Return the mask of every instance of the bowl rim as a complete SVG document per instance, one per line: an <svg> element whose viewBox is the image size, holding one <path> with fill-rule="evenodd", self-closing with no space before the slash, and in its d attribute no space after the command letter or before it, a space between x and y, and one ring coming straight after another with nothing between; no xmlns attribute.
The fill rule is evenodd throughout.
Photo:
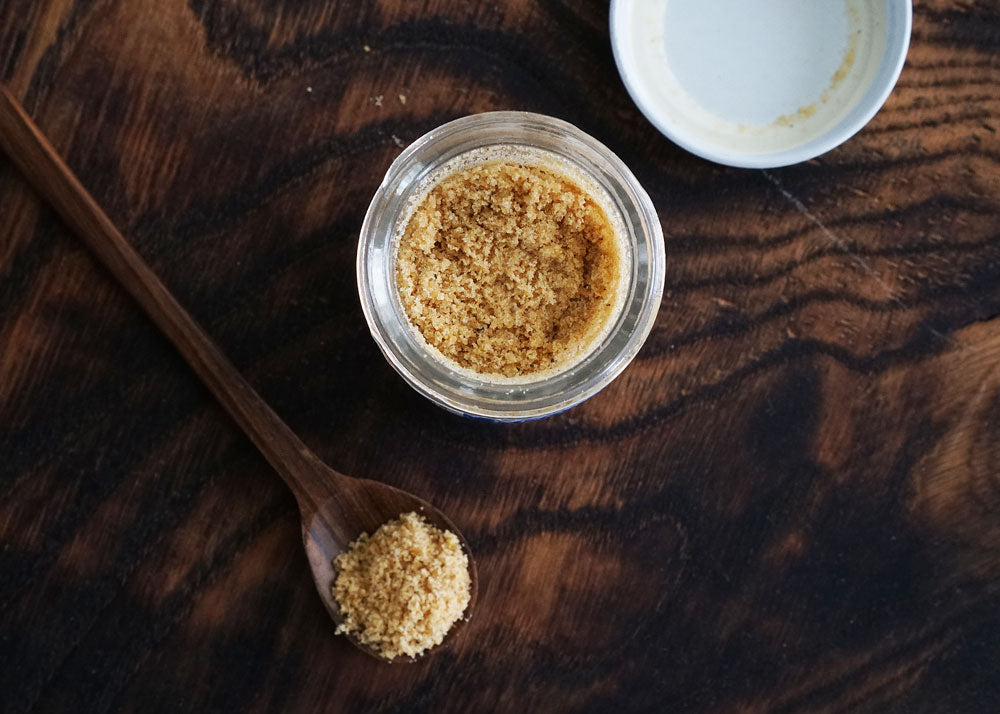
<svg viewBox="0 0 1000 714"><path fill-rule="evenodd" d="M815 158L835 148L852 137L865 127L883 106L896 85L906 60L912 33L912 0L886 0L887 3L902 3L904 12L903 22L899 24L897 33L887 37L882 62L889 56L891 64L889 73L884 75L883 84L875 95L863 97L861 101L867 103L866 109L849 122L841 121L829 131L799 146L779 151L759 153L745 152L719 147L716 143L696 138L687 133L671 120L669 113L659 111L644 99L638 87L642 83L627 70L625 56L627 43L622 29L623 17L628 5L636 0L612 0L609 13L611 44L618 72L632 100L651 124L673 142L688 152L715 163L739 168L764 169L788 166ZM870 87L876 86L878 74Z"/></svg>

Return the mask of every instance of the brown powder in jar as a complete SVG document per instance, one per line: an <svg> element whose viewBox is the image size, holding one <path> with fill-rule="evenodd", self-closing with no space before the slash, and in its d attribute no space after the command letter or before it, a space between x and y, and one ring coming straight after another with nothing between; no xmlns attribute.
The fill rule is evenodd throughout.
<svg viewBox="0 0 1000 714"><path fill-rule="evenodd" d="M467 558L455 533L436 528L414 511L380 526L371 536L363 534L333 561L336 575L332 590L343 618L336 633L350 633L385 657L416 656L441 642L454 623L463 615L470 598L470 579Z"/></svg>
<svg viewBox="0 0 1000 714"><path fill-rule="evenodd" d="M577 356L595 340L612 314L621 262L613 226L601 206L569 178L547 168L508 161L493 161L455 172L433 187L411 216L400 238L396 268L399 295L408 318L430 345L465 368L481 373L514 377L549 370Z"/></svg>

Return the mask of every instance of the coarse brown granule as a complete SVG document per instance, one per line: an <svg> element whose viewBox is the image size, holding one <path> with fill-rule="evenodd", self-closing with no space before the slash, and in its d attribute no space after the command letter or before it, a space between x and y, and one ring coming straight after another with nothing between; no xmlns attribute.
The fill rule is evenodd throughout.
<svg viewBox="0 0 1000 714"><path fill-rule="evenodd" d="M363 534L333 561L336 575L332 590L344 619L336 632L354 634L359 640L390 660L400 655L415 656L440 643L452 626L463 614L469 602L470 580L467 558L455 533L436 528L414 511L382 525L370 536Z"/></svg>
<svg viewBox="0 0 1000 714"><path fill-rule="evenodd" d="M457 171L434 186L414 211L400 237L396 268L398 292L408 318L429 344L461 366L479 373L515 377L553 369L592 343L612 314L621 261L613 227L602 207L569 178L548 168L509 161L492 161Z"/></svg>

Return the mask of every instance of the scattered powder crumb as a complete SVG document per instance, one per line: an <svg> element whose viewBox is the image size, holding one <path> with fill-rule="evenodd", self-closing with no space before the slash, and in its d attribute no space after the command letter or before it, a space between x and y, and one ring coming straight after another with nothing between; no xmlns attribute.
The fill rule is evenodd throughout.
<svg viewBox="0 0 1000 714"><path fill-rule="evenodd" d="M404 148L406 145L404 141L394 134L390 136L392 140L395 145L400 148Z"/></svg>
<svg viewBox="0 0 1000 714"><path fill-rule="evenodd" d="M372 536L364 534L333 561L336 575L332 590L344 619L337 629L337 633L350 633L385 657L415 656L441 643L452 626L464 613L470 598L470 579L467 558L455 533L436 528L414 511L382 525Z"/></svg>
<svg viewBox="0 0 1000 714"><path fill-rule="evenodd" d="M781 115L773 123L774 125L788 127L793 127L799 122L804 121L815 115L817 111L817 104L813 103L799 108L794 115ZM822 101L826 101L825 97Z"/></svg>
<svg viewBox="0 0 1000 714"><path fill-rule="evenodd" d="M312 93L313 89L311 86L307 86L306 88L306 92L308 93Z"/></svg>
<svg viewBox="0 0 1000 714"><path fill-rule="evenodd" d="M515 377L553 368L591 343L611 315L621 262L614 230L601 205L569 179L546 168L496 160L456 172L436 185L416 208L400 238L396 268L399 296L408 317L429 344L463 367L479 373Z"/></svg>
<svg viewBox="0 0 1000 714"><path fill-rule="evenodd" d="M367 53L371 51L371 47L369 45L365 44L364 46L363 44L363 51Z"/></svg>
<svg viewBox="0 0 1000 714"><path fill-rule="evenodd" d="M372 98L372 100L376 107L381 107L383 102L384 96L382 95L378 95Z"/></svg>
<svg viewBox="0 0 1000 714"><path fill-rule="evenodd" d="M398 94L398 99L401 104L405 105L407 100L406 96L403 94Z"/></svg>

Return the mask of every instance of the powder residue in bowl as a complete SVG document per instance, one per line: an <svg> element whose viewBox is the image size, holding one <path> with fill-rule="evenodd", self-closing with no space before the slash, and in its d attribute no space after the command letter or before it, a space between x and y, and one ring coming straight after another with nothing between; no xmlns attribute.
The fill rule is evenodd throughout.
<svg viewBox="0 0 1000 714"><path fill-rule="evenodd" d="M480 374L519 377L552 370L578 357L593 345L614 313L622 260L613 225L601 205L569 177L549 167L499 160L466 167L445 177L431 189L411 214L399 241L396 266L397 290L407 316L429 345L460 366Z"/></svg>
<svg viewBox="0 0 1000 714"><path fill-rule="evenodd" d="M470 598L470 578L467 557L456 534L433 527L422 515L412 512L382 525L370 536L363 534L334 560L335 578L332 590L343 619L336 632L352 634L362 643L389 659L401 656L415 656L440 643L456 621L462 617Z"/></svg>

